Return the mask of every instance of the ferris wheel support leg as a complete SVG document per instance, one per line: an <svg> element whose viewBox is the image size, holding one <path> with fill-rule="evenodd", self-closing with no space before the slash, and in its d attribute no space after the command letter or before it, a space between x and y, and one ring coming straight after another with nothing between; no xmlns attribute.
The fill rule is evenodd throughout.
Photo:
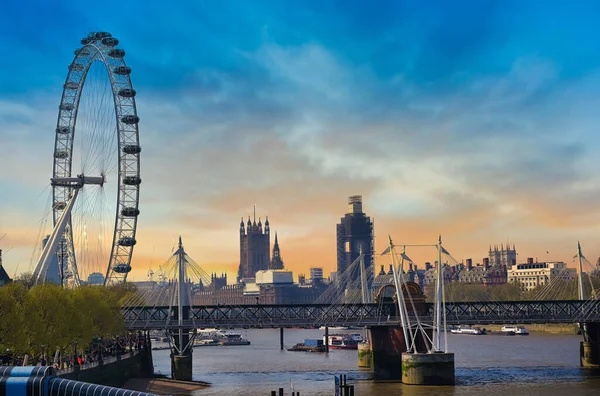
<svg viewBox="0 0 600 396"><path fill-rule="evenodd" d="M48 269L52 262L53 257L55 256L58 243L62 237L69 220L71 216L71 212L74 206L80 188L74 188L74 190L71 198L45 246L37 263L34 275L35 284L45 283L45 280Z"/></svg>

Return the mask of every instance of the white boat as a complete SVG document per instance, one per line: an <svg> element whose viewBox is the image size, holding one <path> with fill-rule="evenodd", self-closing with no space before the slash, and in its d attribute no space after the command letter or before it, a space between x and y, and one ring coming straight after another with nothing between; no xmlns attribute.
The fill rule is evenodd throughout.
<svg viewBox="0 0 600 396"><path fill-rule="evenodd" d="M359 343L364 341L364 340L361 334L357 333L352 333L351 336L355 341Z"/></svg>
<svg viewBox="0 0 600 396"><path fill-rule="evenodd" d="M452 335L453 334L470 335L481 335L485 334L485 331L478 327L464 326L460 326L451 330Z"/></svg>
<svg viewBox="0 0 600 396"><path fill-rule="evenodd" d="M216 339L196 339L193 344L193 347L216 346L221 345L220 341Z"/></svg>
<svg viewBox="0 0 600 396"><path fill-rule="evenodd" d="M509 333L512 332L516 335L529 335L529 332L527 328L523 326L503 326L501 329L502 333L503 332Z"/></svg>
<svg viewBox="0 0 600 396"><path fill-rule="evenodd" d="M215 333L221 331L215 328L203 328L201 329L197 329L197 333Z"/></svg>
<svg viewBox="0 0 600 396"><path fill-rule="evenodd" d="M328 327L330 331L351 330L350 329L352 328L348 327L339 326L337 327ZM327 329L326 328L326 326L322 326L318 329L323 330Z"/></svg>
<svg viewBox="0 0 600 396"><path fill-rule="evenodd" d="M223 334L223 338L220 341L221 345L231 346L232 345L250 345L251 343L250 341L246 339L241 337L241 334L237 333L228 332Z"/></svg>

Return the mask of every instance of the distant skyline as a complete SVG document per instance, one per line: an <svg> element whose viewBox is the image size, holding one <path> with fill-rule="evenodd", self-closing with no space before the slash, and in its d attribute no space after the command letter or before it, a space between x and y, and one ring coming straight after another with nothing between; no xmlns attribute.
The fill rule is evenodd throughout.
<svg viewBox="0 0 600 396"><path fill-rule="evenodd" d="M0 44L5 55L0 63L0 243L7 273L27 271L44 213L51 168L57 109L67 69L80 40L91 31L109 31L121 41L137 95L142 155L140 217L132 271L134 280L145 280L147 271L167 261L180 234L188 254L208 272L225 272L234 280L239 266L239 218L249 216L257 203L257 217L269 216L272 234L277 233L286 269L309 274L309 267L324 267L325 276L336 267L336 225L347 210L347 196L362 194L364 212L374 220L376 254L384 250L389 233L396 243L435 243L439 234L453 257L481 262L490 244L515 243L521 262L528 257L572 263L578 239L592 264L600 254L600 176L597 163L600 156L600 54L597 50L599 3L595 1L562 2L556 1L381 1L374 5L361 1L183 1L168 5L159 1L83 3L9 0L0 13ZM408 252L418 265L435 261L435 252ZM389 263L376 258L375 267Z"/></svg>

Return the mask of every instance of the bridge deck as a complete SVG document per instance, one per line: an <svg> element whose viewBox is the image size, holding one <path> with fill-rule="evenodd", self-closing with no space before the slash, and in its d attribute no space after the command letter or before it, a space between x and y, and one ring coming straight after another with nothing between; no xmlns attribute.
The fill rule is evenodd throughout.
<svg viewBox="0 0 600 396"><path fill-rule="evenodd" d="M396 315L395 305L390 304L300 304L296 305L226 305L185 307L188 319L183 322L182 328L236 327L254 328L275 327L343 326L369 326L399 324L401 320ZM517 324L540 323L582 323L600 322L600 300L588 301L575 301L525 301L491 302L458 302L446 304L446 318L448 324L481 324L506 323ZM123 307L123 312L127 328L131 330L174 329L179 327L176 317L177 307ZM425 314L420 318L423 323L433 323L433 304L427 303L425 307Z"/></svg>

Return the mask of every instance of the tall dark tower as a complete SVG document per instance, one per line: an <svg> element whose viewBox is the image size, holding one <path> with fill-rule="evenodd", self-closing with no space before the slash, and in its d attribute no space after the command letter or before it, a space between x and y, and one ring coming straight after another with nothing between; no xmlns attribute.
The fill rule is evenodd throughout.
<svg viewBox="0 0 600 396"><path fill-rule="evenodd" d="M262 270L268 270L270 261L270 226L267 218L263 228L260 218L256 224L256 211L254 208L254 218L252 222L249 215L246 229L244 226L243 217L240 226L240 263L238 273L238 282L243 278L254 278L257 271Z"/></svg>
<svg viewBox="0 0 600 396"><path fill-rule="evenodd" d="M277 232L275 235L275 240L274 244L272 257L269 270L270 269L275 270L280 270L284 268L284 264L281 256L280 249L278 243Z"/></svg>
<svg viewBox="0 0 600 396"><path fill-rule="evenodd" d="M364 261L366 270L372 272L374 247L373 232L373 223L369 217L362 211L362 195L350 196L348 200L349 206L349 212L341 220L337 227L337 271L338 277L345 271L360 254L360 248L365 253L365 257Z"/></svg>

